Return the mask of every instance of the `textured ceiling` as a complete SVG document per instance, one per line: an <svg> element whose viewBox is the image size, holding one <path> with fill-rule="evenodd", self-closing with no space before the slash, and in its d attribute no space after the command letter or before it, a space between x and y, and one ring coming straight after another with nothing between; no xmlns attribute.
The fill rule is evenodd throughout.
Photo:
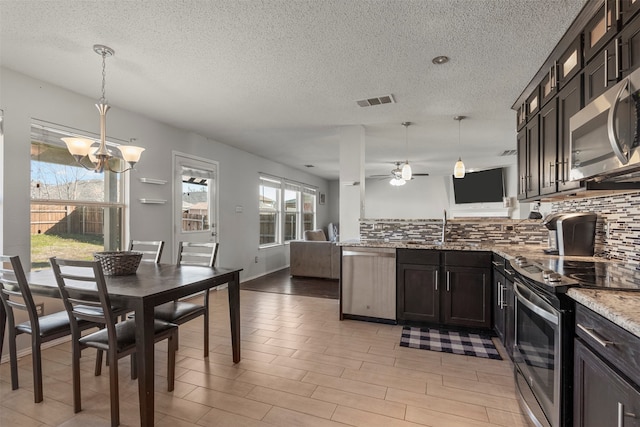
<svg viewBox="0 0 640 427"><path fill-rule="evenodd" d="M99 98L101 60L92 50L93 44L106 44L117 52L107 60L107 96L112 107L128 109L252 153L334 180L339 174L338 126L363 125L366 137L366 175L388 173L394 162L406 158L404 120L416 123L408 128L409 158L415 172L426 172L436 175L450 174L459 153L469 168L479 168L514 163L514 158L499 158L501 151L515 148L515 114L510 108L584 5L582 0L237 0L56 1L0 0L0 65L91 97ZM357 106L356 100L393 93L397 103L363 108ZM430 60L437 55L449 55L451 62L436 67ZM469 116L460 125L460 143L455 115Z"/></svg>

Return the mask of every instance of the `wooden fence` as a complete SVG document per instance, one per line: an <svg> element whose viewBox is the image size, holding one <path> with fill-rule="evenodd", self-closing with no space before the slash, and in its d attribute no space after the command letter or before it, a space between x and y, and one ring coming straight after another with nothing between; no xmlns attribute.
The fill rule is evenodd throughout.
<svg viewBox="0 0 640 427"><path fill-rule="evenodd" d="M30 230L32 234L44 234L44 233L57 235L68 234L93 234L100 235L104 234L103 226L104 220L104 208L93 206L46 205L36 205L32 204L30 216L31 224Z"/></svg>

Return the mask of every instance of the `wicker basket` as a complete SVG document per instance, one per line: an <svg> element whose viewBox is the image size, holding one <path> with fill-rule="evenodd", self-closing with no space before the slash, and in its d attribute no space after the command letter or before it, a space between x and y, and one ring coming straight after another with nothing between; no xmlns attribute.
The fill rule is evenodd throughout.
<svg viewBox="0 0 640 427"><path fill-rule="evenodd" d="M121 251L107 251L105 252L98 252L94 253L94 259L100 263L105 275L114 276L135 274L143 255L141 252Z"/></svg>

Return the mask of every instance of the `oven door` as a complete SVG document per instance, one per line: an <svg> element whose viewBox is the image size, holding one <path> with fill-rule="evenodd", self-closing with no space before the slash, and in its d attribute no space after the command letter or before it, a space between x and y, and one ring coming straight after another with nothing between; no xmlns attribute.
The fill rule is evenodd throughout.
<svg viewBox="0 0 640 427"><path fill-rule="evenodd" d="M561 346L561 312L552 306L544 297L517 280L513 283L516 296L515 319L515 335L514 358L517 370L516 374L520 400L529 416L535 425L541 427L551 426L556 427L560 426Z"/></svg>

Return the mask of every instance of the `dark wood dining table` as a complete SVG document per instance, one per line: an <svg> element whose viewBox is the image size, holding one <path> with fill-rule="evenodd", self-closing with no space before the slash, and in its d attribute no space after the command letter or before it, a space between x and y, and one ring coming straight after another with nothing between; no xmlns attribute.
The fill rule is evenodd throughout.
<svg viewBox="0 0 640 427"><path fill-rule="evenodd" d="M112 304L129 309L135 313L136 321L136 336L140 413L140 426L153 426L154 420L154 309L158 305L197 293L224 284L228 284L229 307L233 362L237 364L240 360L240 302L239 291L240 283L239 276L241 269L147 263L143 261L135 274L122 276L105 276L107 287ZM61 298L52 270L48 269L27 273L27 280L34 295ZM6 313L0 309L0 340L3 339ZM75 291L81 294L98 296L95 288L88 287Z"/></svg>

